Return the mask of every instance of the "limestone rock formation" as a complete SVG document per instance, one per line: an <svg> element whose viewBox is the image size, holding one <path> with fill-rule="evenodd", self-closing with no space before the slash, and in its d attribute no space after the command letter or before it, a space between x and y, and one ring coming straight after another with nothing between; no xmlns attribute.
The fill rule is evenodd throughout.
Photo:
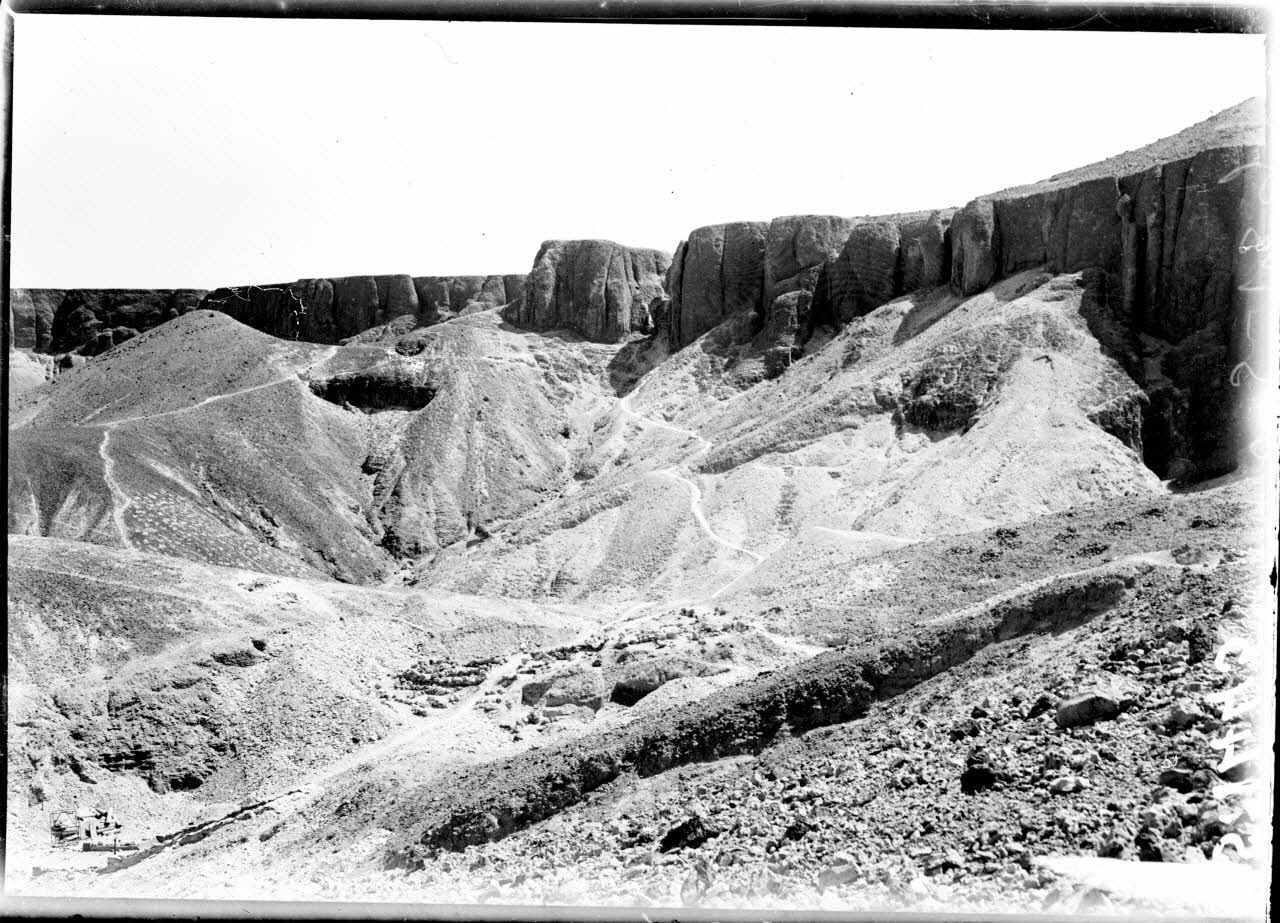
<svg viewBox="0 0 1280 923"><path fill-rule="evenodd" d="M455 316L505 305L522 297L522 276L427 276L387 275L305 279L290 283L228 287L210 292L200 307L219 310L252 327L283 338L320 343L337 343L404 317L414 317L415 326L429 326Z"/></svg>
<svg viewBox="0 0 1280 923"><path fill-rule="evenodd" d="M678 247L672 262L667 286L671 299L671 313L668 321L670 341L673 348L682 348L729 316L743 312L759 313L762 299L765 241L768 226L767 222L736 222L698 228Z"/></svg>
<svg viewBox="0 0 1280 923"><path fill-rule="evenodd" d="M415 277L412 282L417 292L420 320L424 326L452 317L518 302L523 296L524 276L520 275L492 276Z"/></svg>
<svg viewBox="0 0 1280 923"><path fill-rule="evenodd" d="M53 376L51 357L40 357L25 350L10 349L7 357L9 392L12 395L37 387Z"/></svg>
<svg viewBox="0 0 1280 923"><path fill-rule="evenodd" d="M826 272L827 264L843 247L857 219L832 216L809 215L774 218L767 232L763 285L764 325L763 339L771 355L784 365L798 352L800 342L809 325L809 313L816 289L827 283Z"/></svg>
<svg viewBox="0 0 1280 923"><path fill-rule="evenodd" d="M971 294L1012 273L1039 265L1057 274L1090 269L1101 274L1100 294L1088 316L1097 336L1146 390L1151 404L1142 427L1147 462L1163 477L1204 477L1232 469L1246 425L1243 402L1230 398L1255 350L1249 331L1257 246L1262 220L1260 185L1261 147L1247 135L1228 135L1226 146L1185 153L1180 159L1162 160L1171 145L1160 141L1122 160L1104 162L1034 186L1008 190L975 200L956 213L951 226L951 285L960 294ZM1237 107L1183 133L1205 134L1217 122L1248 118L1245 107Z"/></svg>
<svg viewBox="0 0 1280 923"><path fill-rule="evenodd" d="M671 305L669 338L673 347L682 348L729 316L745 312L755 313L753 329L760 331L759 343L774 374L785 368L817 325L838 327L900 295L947 282L951 258L947 233L954 210L860 218L829 216L788 216L768 222L743 222L699 228L678 248L669 278Z"/></svg>
<svg viewBox="0 0 1280 923"><path fill-rule="evenodd" d="M839 328L902 295L948 282L957 295L972 296L1023 270L1042 267L1054 274L1084 272L1088 296L1082 310L1094 334L1143 389L1145 398L1097 408L1096 421L1142 453L1160 476L1193 479L1231 471L1239 457L1250 402L1230 393L1242 386L1250 393L1262 358L1256 336L1258 251L1262 233L1260 115L1255 104L1246 103L1145 148L1035 184L982 196L961 208L880 217L790 216L770 221L761 248L758 222L698 228L678 249L670 275L669 343L680 349L733 313L755 310L756 341L769 375L780 375L799 355L817 327Z"/></svg>
<svg viewBox="0 0 1280 923"><path fill-rule="evenodd" d="M13 289L10 293L11 345L40 352L69 352L77 350L86 355L95 355L143 331L194 309L204 294L203 290L187 289Z"/></svg>
<svg viewBox="0 0 1280 923"><path fill-rule="evenodd" d="M950 257L947 245L947 233L954 210L945 210L859 219L839 252L827 265L826 284L815 291L810 326L823 323L840 326L899 296L918 289L933 287L947 282Z"/></svg>
<svg viewBox="0 0 1280 923"><path fill-rule="evenodd" d="M1262 237L1257 136L1210 129L951 210L871 217L802 216L697 228L670 260L603 241L547 242L530 277L334 277L223 292L228 311L191 311L118 344L148 317L50 306L43 328L102 356L11 348L10 375L36 385L10 398L8 517L10 563L10 861L37 888L191 897L223 892L227 870L253 868L264 898L308 880L326 897L579 902L605 894L646 903L884 906L941 906L966 893L1000 905L1104 911L1095 890L1071 897L1049 862L1081 860L1175 862L1179 879L1253 843L1251 725L1233 706L1261 681L1256 627L1271 563L1252 474L1170 491L1162 474L1204 479L1235 464L1252 375L1270 367L1251 291ZM49 808L109 798L141 848L98 869L48 844ZM34 339L46 310L29 295L20 310ZM1229 766L1211 743L1234 735L1241 762Z"/></svg>
<svg viewBox="0 0 1280 923"><path fill-rule="evenodd" d="M649 334L654 331L653 315L666 297L664 278L671 263L671 254L656 250L628 247L605 240L548 240L541 245L526 283L524 301L507 309L506 318L515 325L533 330L569 329L596 342L618 342L635 333Z"/></svg>

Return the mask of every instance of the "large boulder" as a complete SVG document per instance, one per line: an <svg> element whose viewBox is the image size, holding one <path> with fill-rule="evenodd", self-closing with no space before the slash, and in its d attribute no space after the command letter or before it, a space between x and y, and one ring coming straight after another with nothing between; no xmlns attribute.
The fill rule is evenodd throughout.
<svg viewBox="0 0 1280 923"><path fill-rule="evenodd" d="M1112 719L1119 715L1121 709L1119 701L1107 691L1091 690L1071 697L1059 703L1056 710L1055 721L1059 727L1068 728L1092 724L1099 721Z"/></svg>
<svg viewBox="0 0 1280 923"><path fill-rule="evenodd" d="M666 298L665 279L672 257L663 251L628 247L606 240L553 240L542 243L526 282L524 299L505 312L506 319L518 326L537 331L568 329L596 342L620 342L635 333L647 334L654 332L652 313Z"/></svg>
<svg viewBox="0 0 1280 923"><path fill-rule="evenodd" d="M727 667L715 667L695 657L679 654L654 655L628 661L613 676L614 681L610 695L610 701L629 707L667 683L685 677L699 677L725 672Z"/></svg>
<svg viewBox="0 0 1280 923"><path fill-rule="evenodd" d="M559 708L565 706L573 706L597 711L604 705L609 693L609 687L600 669L573 665L564 668L547 678L526 683L521 692L523 704L534 706L540 705L546 708Z"/></svg>

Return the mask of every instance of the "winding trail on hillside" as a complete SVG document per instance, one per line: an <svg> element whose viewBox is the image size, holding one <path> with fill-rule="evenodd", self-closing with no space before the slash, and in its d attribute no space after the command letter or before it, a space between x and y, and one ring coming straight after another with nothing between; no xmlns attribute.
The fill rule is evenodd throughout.
<svg viewBox="0 0 1280 923"><path fill-rule="evenodd" d="M687 485L690 489L690 509L693 516L707 536L720 545L732 551L749 556L754 562L753 566L762 564L764 557L726 539L716 532L705 515L701 491L695 482L679 473L679 471L673 466L654 472L659 476L665 477Z"/></svg>
<svg viewBox="0 0 1280 923"><path fill-rule="evenodd" d="M619 406L625 416L643 425L659 428L694 438L701 444L695 452L677 464L654 472L658 476L665 477L685 484L690 490L690 510L696 521L707 536L723 547L752 558L754 567L764 561L762 556L726 539L717 532L707 518L701 489L695 481L681 473L679 469L688 466L711 449L712 443L694 431L650 418L636 412L630 403L632 395L628 395L619 400Z"/></svg>
<svg viewBox="0 0 1280 923"><path fill-rule="evenodd" d="M297 377L292 377L274 380L270 382L207 398L195 404L154 414L123 418L102 423L87 424L90 425L111 428L122 424L154 420L165 417L193 412L208 405L218 402L280 385L292 381L297 381Z"/></svg>
<svg viewBox="0 0 1280 923"><path fill-rule="evenodd" d="M751 565L711 593L697 598L688 597L671 600L644 600L631 604L620 612L620 620L627 621L636 617L642 610L659 605L692 605L718 597L764 562L765 557L723 537L714 528L706 515L702 492L697 482L679 471L681 467L687 467L712 449L712 442L693 430L648 417L636 411L631 404L632 395L628 394L619 400L618 406L623 416L643 427L652 427L692 438L700 444L696 450L677 464L651 473L678 482L689 488L690 512L701 529L712 541L734 552L751 558Z"/></svg>
<svg viewBox="0 0 1280 923"><path fill-rule="evenodd" d="M195 411L208 405L291 382L309 381L311 372L317 367L323 365L335 355L339 347L333 346L327 348L324 354L302 370L264 383L209 397L191 405L153 414L122 418L102 423L92 423L87 422L106 408L100 409L82 420L79 425L99 426L108 428L127 423L146 421Z"/></svg>
<svg viewBox="0 0 1280 923"><path fill-rule="evenodd" d="M154 414L123 418L102 423L88 423L92 418L106 408L100 408L79 422L83 426L102 427L103 437L98 450L103 464L103 477L111 496L112 518L124 546L130 550L136 550L129 536L124 516L134 500L127 494L115 476L115 462L110 453L111 434L116 426L129 423L153 420L165 417L192 412L214 403L291 382L308 381L311 373L316 367L324 364L336 354L338 346L327 347L322 355L301 371L264 383L209 397L189 406Z"/></svg>
<svg viewBox="0 0 1280 923"><path fill-rule="evenodd" d="M635 411L631 404L632 395L629 394L619 400L619 406L624 416L642 425L664 429L684 435L692 437L700 442L702 446L697 454L701 454L710 449L712 443L693 430L650 418Z"/></svg>
<svg viewBox="0 0 1280 923"><path fill-rule="evenodd" d="M98 449L103 465L103 476L110 495L111 515L117 531L124 547L130 550L136 550L129 537L125 522L125 514L133 499L126 494L115 477L115 463L110 454L109 448L112 429L108 425L103 432L103 437Z"/></svg>

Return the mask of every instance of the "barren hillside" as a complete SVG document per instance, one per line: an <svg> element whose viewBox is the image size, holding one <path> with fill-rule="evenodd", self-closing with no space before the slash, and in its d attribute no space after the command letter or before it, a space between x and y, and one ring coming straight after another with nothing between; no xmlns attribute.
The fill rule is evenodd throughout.
<svg viewBox="0 0 1280 923"><path fill-rule="evenodd" d="M1271 487L1251 434L1271 345L1259 341L1258 252L1262 118L1252 102L1137 151L953 208L885 216L804 215L697 228L668 253L598 240L544 242L527 277L370 276L227 288L193 299L24 293L9 357L9 882L19 893L692 906L1254 913L1237 900L1258 877L1259 753L1222 753L1222 737L1258 744L1254 720L1231 701L1270 676L1269 640L1259 634L1272 558L1258 501ZM114 854L51 846L50 812L110 801L128 847ZM1239 887L1193 891L1209 863ZM1167 862L1187 869L1180 888L1148 869ZM113 334L121 311L139 321Z"/></svg>

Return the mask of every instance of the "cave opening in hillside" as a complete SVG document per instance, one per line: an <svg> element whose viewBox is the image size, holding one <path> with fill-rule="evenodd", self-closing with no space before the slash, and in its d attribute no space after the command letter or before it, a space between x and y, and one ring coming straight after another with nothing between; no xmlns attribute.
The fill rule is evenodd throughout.
<svg viewBox="0 0 1280 923"><path fill-rule="evenodd" d="M627 707L631 707L635 705L648 695L655 688L648 685L623 682L617 682L611 692L610 697L611 702Z"/></svg>
<svg viewBox="0 0 1280 923"><path fill-rule="evenodd" d="M352 375L310 382L310 389L318 396L345 409L368 414L385 411L416 411L425 408L435 396L436 392L432 387L412 381L360 375Z"/></svg>

